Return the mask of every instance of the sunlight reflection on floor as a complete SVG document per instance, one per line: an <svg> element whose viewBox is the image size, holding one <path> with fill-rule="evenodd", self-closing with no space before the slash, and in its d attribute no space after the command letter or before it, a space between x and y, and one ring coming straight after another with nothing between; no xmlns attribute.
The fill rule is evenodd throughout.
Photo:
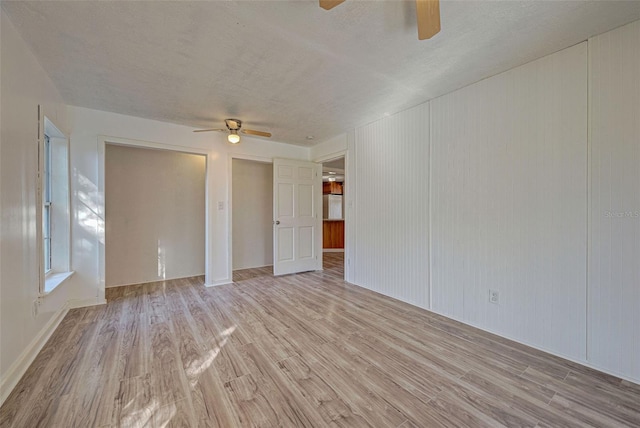
<svg viewBox="0 0 640 428"><path fill-rule="evenodd" d="M205 353L202 357L194 360L187 364L186 371L192 389L197 385L199 377L203 372L209 368L236 328L235 325L224 330L221 334L218 340L219 346L215 346L214 348L207 351Z"/></svg>
<svg viewBox="0 0 640 428"><path fill-rule="evenodd" d="M122 426L135 428L158 427L168 426L176 415L178 402L161 403L158 397L151 397L151 390L147 379L141 378L128 387L135 388L135 396L127 402L122 413ZM210 367L237 327L234 325L222 331L216 339L216 345L190 361L185 361L185 371L191 390L195 389L202 374Z"/></svg>

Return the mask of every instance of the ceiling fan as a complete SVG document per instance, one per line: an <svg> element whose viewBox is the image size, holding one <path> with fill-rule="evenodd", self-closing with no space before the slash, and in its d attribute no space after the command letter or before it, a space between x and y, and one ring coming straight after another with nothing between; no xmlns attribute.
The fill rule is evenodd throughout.
<svg viewBox="0 0 640 428"><path fill-rule="evenodd" d="M228 131L229 135L227 136L228 142L232 144L236 144L240 142L240 136L238 132L245 134L258 136L270 138L272 134L267 132L260 131L248 129L242 129L242 121L237 119L225 119L225 124L227 129L220 128L218 129L209 129L195 130L192 132L208 132L215 131L224 132Z"/></svg>
<svg viewBox="0 0 640 428"><path fill-rule="evenodd" d="M439 32L441 28L440 23L440 17L439 0L415 0L416 4L416 9L418 33L418 39L420 40L429 39ZM345 1L346 0L319 0L320 7L326 10L329 10Z"/></svg>

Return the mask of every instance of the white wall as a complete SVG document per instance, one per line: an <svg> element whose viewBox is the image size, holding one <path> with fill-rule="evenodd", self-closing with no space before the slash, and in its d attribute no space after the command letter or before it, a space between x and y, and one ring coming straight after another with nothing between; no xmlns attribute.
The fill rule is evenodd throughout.
<svg viewBox="0 0 640 428"><path fill-rule="evenodd" d="M588 350L591 363L606 370L640 380L640 126L640 20L590 40L591 146L591 172L589 282L589 337Z"/></svg>
<svg viewBox="0 0 640 428"><path fill-rule="evenodd" d="M232 159L232 210L233 270L257 267L273 265L273 165L269 163L259 162L241 159Z"/></svg>
<svg viewBox="0 0 640 428"><path fill-rule="evenodd" d="M42 105L43 113L63 132L68 135L66 108L60 95L40 65L0 7L1 73L1 96L0 197L2 208L2 220L0 225L2 266L0 273L0 403L4 400L35 355L30 349L38 348L46 339L47 326L61 315L67 301L72 297L68 283L63 283L52 293L42 299L37 317L32 317L32 307L39 294L39 241L37 235L37 207L38 119L37 114L38 104Z"/></svg>
<svg viewBox="0 0 640 428"><path fill-rule="evenodd" d="M106 286L133 284L201 275L205 274L205 196L206 156L170 151L108 144L106 148L105 159L105 207L106 230L105 234Z"/></svg>
<svg viewBox="0 0 640 428"><path fill-rule="evenodd" d="M585 315L586 311L587 143L587 45L583 43L431 101L432 152L432 311L574 359L585 360L586 338ZM500 292L500 304L489 303L489 288Z"/></svg>
<svg viewBox="0 0 640 428"><path fill-rule="evenodd" d="M348 189L347 228L351 230L351 249L347 252L352 268L350 277L353 282L381 293L425 308L429 308L428 195L429 157L429 103L424 104L357 129L353 143L349 148L349 157L353 157L353 164L349 164L347 181ZM354 213L349 217L349 200L354 202Z"/></svg>
<svg viewBox="0 0 640 428"><path fill-rule="evenodd" d="M315 162L323 161L342 156L347 149L347 133L341 134L323 142L315 145L310 148L310 158Z"/></svg>

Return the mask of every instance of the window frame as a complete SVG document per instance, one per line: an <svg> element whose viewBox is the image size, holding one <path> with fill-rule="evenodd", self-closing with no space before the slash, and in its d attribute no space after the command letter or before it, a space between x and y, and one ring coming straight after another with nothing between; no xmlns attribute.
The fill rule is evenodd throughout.
<svg viewBox="0 0 640 428"><path fill-rule="evenodd" d="M37 189L39 205L37 229L39 253L39 298L47 296L74 274L71 268L71 194L70 149L69 138L43 113L39 105L39 110L38 169L38 184Z"/></svg>
<svg viewBox="0 0 640 428"><path fill-rule="evenodd" d="M53 220L52 203L51 197L52 191L52 166L51 141L49 136L45 133L43 145L43 206L43 228L42 232L43 248L43 263L45 276L52 272L52 224Z"/></svg>

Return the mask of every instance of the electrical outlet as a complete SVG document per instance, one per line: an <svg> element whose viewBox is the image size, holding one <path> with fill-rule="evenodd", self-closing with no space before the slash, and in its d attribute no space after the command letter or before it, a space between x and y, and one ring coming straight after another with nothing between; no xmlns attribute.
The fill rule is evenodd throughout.
<svg viewBox="0 0 640 428"><path fill-rule="evenodd" d="M489 292L489 299L490 303L498 304L499 302L499 291L490 289Z"/></svg>
<svg viewBox="0 0 640 428"><path fill-rule="evenodd" d="M224 202L222 201L218 201L218 210L222 211L223 209L224 211Z"/></svg>
<svg viewBox="0 0 640 428"><path fill-rule="evenodd" d="M38 316L39 305L40 305L39 299L37 299L33 301L32 308L32 317L35 318Z"/></svg>

